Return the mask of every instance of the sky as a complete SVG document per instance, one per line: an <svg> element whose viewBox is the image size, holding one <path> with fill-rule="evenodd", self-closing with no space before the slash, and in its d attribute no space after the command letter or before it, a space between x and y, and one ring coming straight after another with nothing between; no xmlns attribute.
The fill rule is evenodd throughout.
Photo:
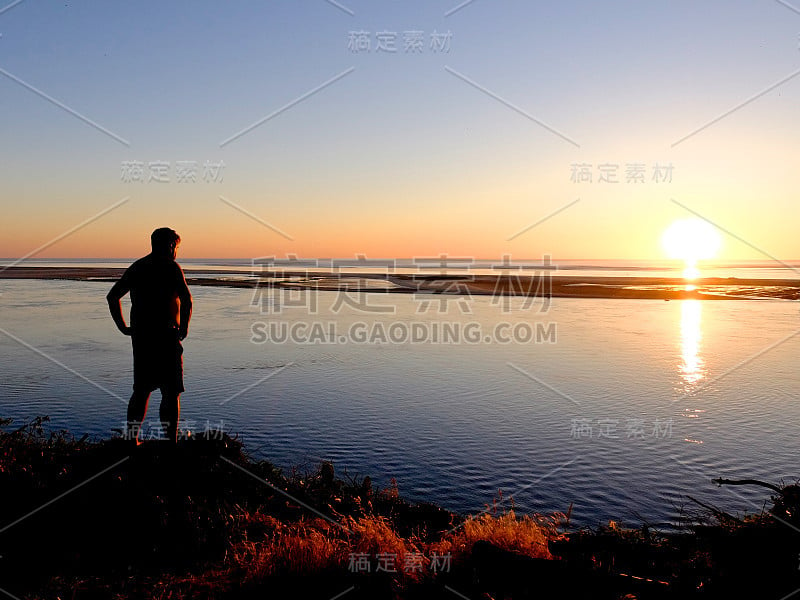
<svg viewBox="0 0 800 600"><path fill-rule="evenodd" d="M660 236L676 219L704 218L721 232L720 259L798 259L796 224L800 143L800 4L775 0L675 1L671 3L502 0L275 0L216 2L39 2L26 0L0 5L0 257L136 257L147 253L152 229L171 226L182 236L181 257L407 257L441 255L483 258L646 259L665 259Z"/></svg>

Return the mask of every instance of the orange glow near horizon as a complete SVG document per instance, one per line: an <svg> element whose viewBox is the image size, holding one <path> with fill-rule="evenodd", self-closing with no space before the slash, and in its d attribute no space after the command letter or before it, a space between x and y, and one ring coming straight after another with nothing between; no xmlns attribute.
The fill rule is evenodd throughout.
<svg viewBox="0 0 800 600"><path fill-rule="evenodd" d="M721 244L721 234L711 225L700 219L674 220L666 214L636 217L635 225L609 218L607 222L584 222L573 214L567 212L510 241L509 237L522 228L519 224L454 214L447 228L441 225L446 216L430 220L415 218L411 215L390 219L361 218L356 220L329 215L313 220L277 215L271 222L294 239L290 240L219 202L211 224L207 215L151 217L146 213L139 217L126 205L83 228L63 236L75 224L70 220L45 219L7 227L0 246L0 258L20 258L39 248L35 258L136 258L149 252L149 235L156 226L171 226L183 237L178 258L241 258L295 254L301 257L351 257L362 254L370 258L406 258L446 255L491 260L510 254L514 259L538 260L547 253L555 260L662 260L669 257L682 261L682 276L688 281L700 277L706 260L767 260L746 244ZM725 225L760 242L767 233L757 227L751 232L745 224L733 220ZM776 244L776 255L790 256L796 253L786 243ZM249 210L268 215L269 211L243 203ZM533 223L541 211L530 210Z"/></svg>

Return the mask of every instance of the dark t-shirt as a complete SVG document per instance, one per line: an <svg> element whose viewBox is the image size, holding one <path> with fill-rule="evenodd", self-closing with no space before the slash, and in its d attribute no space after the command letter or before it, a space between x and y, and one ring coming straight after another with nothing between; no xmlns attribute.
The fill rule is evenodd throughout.
<svg viewBox="0 0 800 600"><path fill-rule="evenodd" d="M182 269L175 261L168 258L158 257L151 254L136 261L127 269L118 283L121 293L130 292L132 305L130 323L133 334L159 334L178 327L180 319L180 298L191 299Z"/></svg>

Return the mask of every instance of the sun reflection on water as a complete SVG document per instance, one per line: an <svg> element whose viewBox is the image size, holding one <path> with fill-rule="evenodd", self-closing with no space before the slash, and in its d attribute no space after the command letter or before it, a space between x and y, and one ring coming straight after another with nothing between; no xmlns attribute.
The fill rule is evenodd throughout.
<svg viewBox="0 0 800 600"><path fill-rule="evenodd" d="M702 306L700 300L684 300L681 304L681 321L680 325L681 335L681 362L679 369L683 381L689 385L693 385L705 377L705 364L700 353L702 337L701 323L702 319Z"/></svg>

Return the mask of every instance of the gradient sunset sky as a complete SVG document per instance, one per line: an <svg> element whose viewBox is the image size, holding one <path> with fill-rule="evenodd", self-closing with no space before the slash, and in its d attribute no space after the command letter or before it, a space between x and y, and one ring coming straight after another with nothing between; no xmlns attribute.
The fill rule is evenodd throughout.
<svg viewBox="0 0 800 600"><path fill-rule="evenodd" d="M172 226L182 235L181 257L333 256L404 257L442 254L488 258L509 254L516 258L664 259L659 237L673 221L700 214L725 230L720 259L766 259L753 246L784 260L797 258L800 145L800 5L782 1L568 2L425 0L263 0L256 2L38 2L26 0L0 6L1 257L22 257L99 214L106 213L42 250L38 257L138 257L148 252L149 233L158 226ZM143 163L142 181L129 181L131 161ZM619 183L604 182L602 165ZM195 182L180 179L195 168ZM578 170L592 181L573 181ZM224 164L215 174L204 166ZM348 47L355 40L370 48Z"/></svg>

